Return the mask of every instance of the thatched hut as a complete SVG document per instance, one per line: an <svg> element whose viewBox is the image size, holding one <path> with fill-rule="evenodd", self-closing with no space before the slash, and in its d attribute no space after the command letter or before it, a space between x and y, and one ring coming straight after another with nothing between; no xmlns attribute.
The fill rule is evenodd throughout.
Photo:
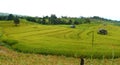
<svg viewBox="0 0 120 65"><path fill-rule="evenodd" d="M108 31L104 29L100 29L98 32L98 34L107 35L108 33Z"/></svg>
<svg viewBox="0 0 120 65"><path fill-rule="evenodd" d="M75 25L71 25L70 28L75 28L76 26Z"/></svg>

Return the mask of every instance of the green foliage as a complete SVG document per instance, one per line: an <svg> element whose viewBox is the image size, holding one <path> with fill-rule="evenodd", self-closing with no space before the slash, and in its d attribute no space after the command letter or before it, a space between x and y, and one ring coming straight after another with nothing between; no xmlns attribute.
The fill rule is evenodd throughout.
<svg viewBox="0 0 120 65"><path fill-rule="evenodd" d="M84 23L91 23L91 20L89 18L81 17L83 18L79 18L75 17L77 18L67 17L57 18L57 16L53 14L49 17L50 16L46 16L42 18L37 17L39 18L35 17L26 17L25 19L28 21L34 22L42 24L50 24L54 25L63 24L71 25L72 24L76 24L76 25Z"/></svg>
<svg viewBox="0 0 120 65"><path fill-rule="evenodd" d="M73 24L72 20L70 19L68 22L68 24Z"/></svg>
<svg viewBox="0 0 120 65"><path fill-rule="evenodd" d="M50 20L50 24L57 24L57 19L56 15L51 15Z"/></svg>
<svg viewBox="0 0 120 65"><path fill-rule="evenodd" d="M14 20L14 15L13 14L9 14L7 20Z"/></svg>
<svg viewBox="0 0 120 65"><path fill-rule="evenodd" d="M0 20L7 20L7 16L0 16Z"/></svg>
<svg viewBox="0 0 120 65"><path fill-rule="evenodd" d="M19 25L20 23L20 21L18 17L16 17L15 16L14 21L15 26Z"/></svg>
<svg viewBox="0 0 120 65"><path fill-rule="evenodd" d="M27 17L25 18L27 21L36 22L36 18L34 17Z"/></svg>
<svg viewBox="0 0 120 65"><path fill-rule="evenodd" d="M42 24L48 24L46 20L46 18L44 18L40 20L39 23Z"/></svg>
<svg viewBox="0 0 120 65"><path fill-rule="evenodd" d="M89 18L85 18L85 23L89 23L90 25L91 22Z"/></svg>
<svg viewBox="0 0 120 65"><path fill-rule="evenodd" d="M75 19L74 24L78 25L80 23L76 20Z"/></svg>

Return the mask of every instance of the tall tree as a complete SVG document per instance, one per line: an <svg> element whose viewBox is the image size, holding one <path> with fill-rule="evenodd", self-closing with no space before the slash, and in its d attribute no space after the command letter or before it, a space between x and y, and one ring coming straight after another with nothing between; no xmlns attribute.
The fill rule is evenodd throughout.
<svg viewBox="0 0 120 65"><path fill-rule="evenodd" d="M46 24L46 19L44 17L41 22L41 24Z"/></svg>
<svg viewBox="0 0 120 65"><path fill-rule="evenodd" d="M71 19L68 21L68 25L69 23L70 25L74 23L73 22Z"/></svg>
<svg viewBox="0 0 120 65"><path fill-rule="evenodd" d="M15 26L19 25L20 23L20 21L18 17L16 17L15 16L14 21Z"/></svg>
<svg viewBox="0 0 120 65"><path fill-rule="evenodd" d="M78 25L80 23L76 20L75 19L74 24Z"/></svg>
<svg viewBox="0 0 120 65"><path fill-rule="evenodd" d="M85 23L89 23L90 25L91 22L89 18L85 18Z"/></svg>
<svg viewBox="0 0 120 65"><path fill-rule="evenodd" d="M57 24L57 16L52 14L50 18L50 24Z"/></svg>

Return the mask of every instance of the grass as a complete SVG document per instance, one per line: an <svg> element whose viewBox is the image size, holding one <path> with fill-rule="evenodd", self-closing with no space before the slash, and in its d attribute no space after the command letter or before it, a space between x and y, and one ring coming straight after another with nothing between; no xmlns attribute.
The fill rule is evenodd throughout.
<svg viewBox="0 0 120 65"><path fill-rule="evenodd" d="M80 65L80 60L79 58L67 57L63 56L49 55L44 55L36 54L32 54L26 53L28 54L16 52L2 46L0 46L0 65ZM92 65L112 65L114 63L114 65L118 65L120 64L119 60L120 62L120 58L114 59L114 61L113 63L112 59L103 59L105 60L99 59L93 59L92 63L94 64ZM91 59L84 59L85 61L85 65L90 65L91 63Z"/></svg>
<svg viewBox="0 0 120 65"><path fill-rule="evenodd" d="M12 21L0 21L0 28L1 26L4 33L4 39L9 39L16 40L18 43L12 46L13 49L21 52L30 53L44 54L47 55L49 54L54 55L60 55L76 57L83 57L90 58L91 56L91 54L93 54L93 58L102 58L104 55L105 57L106 58L112 58L112 50L114 49L115 58L120 57L120 51L119 53L120 47L120 37L119 31L120 33L120 27L109 24L106 26L104 26L101 24L94 23L90 24L85 24L77 25L75 29L69 27L71 26L67 25L41 25L33 23L28 23L28 22L24 20L20 20L22 21L20 25L20 26L15 27ZM98 35L97 32L100 28L104 28L108 30L108 35ZM94 44L92 49L92 44L91 39L92 41L92 35L91 31L92 31L96 32L94 33L95 39Z"/></svg>

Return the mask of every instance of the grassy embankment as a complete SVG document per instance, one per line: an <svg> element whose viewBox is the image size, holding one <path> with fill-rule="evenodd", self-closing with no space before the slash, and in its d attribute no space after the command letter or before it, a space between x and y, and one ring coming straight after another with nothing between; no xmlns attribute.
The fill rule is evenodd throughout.
<svg viewBox="0 0 120 65"><path fill-rule="evenodd" d="M80 65L79 62L80 64L80 59L78 58L69 57L61 56L56 56L46 55L47 56L43 55L37 54L32 54L26 53L28 54L23 53L19 53L11 50L4 47L0 46L0 65ZM119 60L120 61L119 57L118 59L114 59L114 61L113 61L110 59L93 59L92 63L94 64L92 65L114 65L112 64L117 65L119 65L120 64ZM85 65L91 65L91 59L84 59L85 61Z"/></svg>

